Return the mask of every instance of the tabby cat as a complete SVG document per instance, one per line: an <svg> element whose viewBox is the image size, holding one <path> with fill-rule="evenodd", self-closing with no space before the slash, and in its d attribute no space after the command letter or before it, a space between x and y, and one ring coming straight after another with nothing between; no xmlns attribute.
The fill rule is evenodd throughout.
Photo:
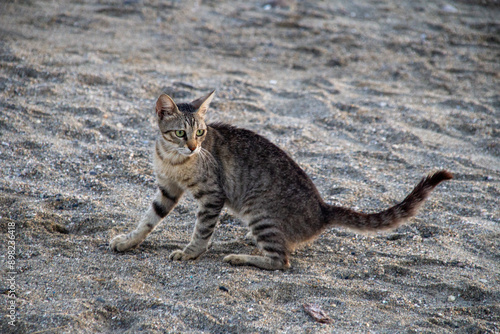
<svg viewBox="0 0 500 334"><path fill-rule="evenodd" d="M220 123L206 124L205 117L214 92L189 103L176 103L168 96L163 93L156 102L156 112L160 133L156 142L154 165L159 189L151 206L135 230L129 233L116 236L110 243L111 250L124 251L140 245L155 227L175 206L186 190L199 202L196 225L189 244L182 250L177 250L170 254L171 260L192 260L206 252L220 213L225 205L247 223L250 231L261 251L261 255L230 254L223 259L233 265L250 265L271 270L289 268L289 254L298 244L314 239L325 229L334 226L342 226L360 231L374 231L392 229L414 215L433 189L442 181L451 179L453 175L444 169L424 178L402 202L382 212L370 214L360 213L347 208L332 206L324 202L312 181L300 167L282 150L263 137L251 131Z"/></svg>

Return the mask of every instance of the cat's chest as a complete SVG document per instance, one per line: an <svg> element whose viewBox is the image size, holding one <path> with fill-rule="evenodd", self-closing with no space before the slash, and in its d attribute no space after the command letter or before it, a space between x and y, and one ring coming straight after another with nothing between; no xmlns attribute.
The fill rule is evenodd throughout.
<svg viewBox="0 0 500 334"><path fill-rule="evenodd" d="M174 165L167 162L156 159L155 158L154 165L155 172L158 178L165 179L173 181L185 189L194 182L199 174L197 163L196 159L192 159L181 164L176 164Z"/></svg>

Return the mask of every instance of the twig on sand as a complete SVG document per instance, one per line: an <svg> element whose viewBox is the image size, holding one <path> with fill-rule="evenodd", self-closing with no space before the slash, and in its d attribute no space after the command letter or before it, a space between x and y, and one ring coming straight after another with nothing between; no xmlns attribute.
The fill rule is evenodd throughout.
<svg viewBox="0 0 500 334"><path fill-rule="evenodd" d="M333 321L318 305L309 303L305 303L304 305L303 303L304 310L315 320L320 323L330 324L334 322Z"/></svg>

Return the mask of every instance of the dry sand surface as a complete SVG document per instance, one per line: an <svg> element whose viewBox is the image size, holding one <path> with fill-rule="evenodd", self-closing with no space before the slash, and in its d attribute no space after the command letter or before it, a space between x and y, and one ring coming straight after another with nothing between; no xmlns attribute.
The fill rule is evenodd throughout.
<svg viewBox="0 0 500 334"><path fill-rule="evenodd" d="M492 0L432 1L226 1L90 0L51 1L21 0L0 3L0 183L1 333L450 333L500 333L500 22L500 3ZM455 179L439 186L418 215L393 232L364 236L341 229L331 229L293 254L289 271L265 271L250 267L233 267L221 261L226 254L252 251L254 246L243 238L247 230L237 218L223 212L210 251L194 262L169 262L168 253L187 244L194 225L197 203L188 195L138 249L121 254L108 250L111 237L133 229L154 196L156 187L152 167L152 150L156 134L154 103L163 91L180 101L188 101L214 90L218 91L208 118L257 131L284 149L306 170L327 202L373 213L402 200L423 175L444 167L454 173ZM304 311L304 303L317 304L333 322L320 324ZM15 240L15 274L10 274L8 242ZM12 304L15 327L9 325Z"/></svg>

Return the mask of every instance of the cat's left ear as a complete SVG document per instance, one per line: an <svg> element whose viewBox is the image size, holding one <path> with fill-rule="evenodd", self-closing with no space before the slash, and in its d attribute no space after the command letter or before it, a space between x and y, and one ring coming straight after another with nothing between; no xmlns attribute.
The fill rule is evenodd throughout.
<svg viewBox="0 0 500 334"><path fill-rule="evenodd" d="M203 117L205 117L206 113L211 102L215 94L215 90L203 97L195 100L191 102L191 105L198 111L195 111Z"/></svg>
<svg viewBox="0 0 500 334"><path fill-rule="evenodd" d="M156 112L159 120L179 114L179 111L177 106L171 97L165 94L162 94L158 99L156 103Z"/></svg>

